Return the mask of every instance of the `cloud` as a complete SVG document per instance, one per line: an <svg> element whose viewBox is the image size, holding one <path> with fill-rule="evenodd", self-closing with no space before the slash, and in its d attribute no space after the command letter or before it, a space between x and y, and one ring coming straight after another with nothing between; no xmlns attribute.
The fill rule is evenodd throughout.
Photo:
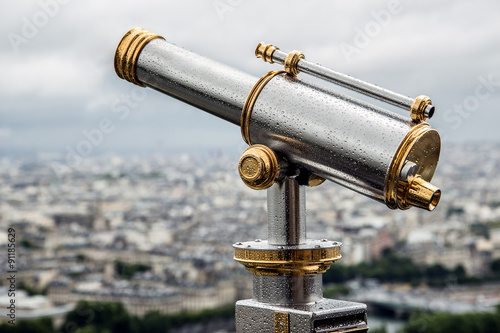
<svg viewBox="0 0 500 333"><path fill-rule="evenodd" d="M500 102L500 93L493 93L455 130L444 113L475 91L479 76L495 75L500 81L500 46L498 42L500 2L493 0L473 2L463 0L447 3L424 1L401 1L402 11L391 15L389 24L382 26L349 62L339 46L343 43L354 45L358 31L363 31L390 6L391 1L272 1L225 0L207 1L123 1L116 3L93 0L85 1L40 0L9 3L8 9L0 12L2 27L0 31L0 102L1 127L11 129L11 141L0 141L0 149L16 143L18 147L44 147L55 150L63 149L66 143L77 142L81 131L111 114L114 101L133 89L130 84L117 78L112 65L115 48L123 34L132 27L140 26L163 35L168 41L197 53L259 76L278 67L254 58L253 51L258 42L274 43L284 51L299 49L306 54L307 59L410 96L429 94L437 106L436 116L430 122L441 129L450 141L490 139L500 140L500 135L494 125L500 123L500 114L496 110ZM207 123L211 116L199 116L201 111L152 91L130 118L119 124L109 141L120 145L139 145L131 134L135 131L149 135L157 140L165 139L165 145L182 146L184 141L173 141L164 132L185 126L194 134L187 145L192 146L197 140L205 145L228 146L224 137L233 138L236 130L217 119ZM34 17L53 1L60 3L56 14L47 16L47 23L37 25L37 32L15 52L8 37L9 33L21 35L26 21L36 24ZM144 147L152 140L143 139ZM306 75L301 75L302 80L310 80ZM218 135L205 135L211 130Z"/></svg>
<svg viewBox="0 0 500 333"><path fill-rule="evenodd" d="M4 80L0 81L0 88L3 94L7 94L11 98L22 98L23 96L60 97L80 97L84 96L89 97L95 93L92 89L96 82L102 81L106 71L90 59L85 59L72 57L70 58L60 54L54 53L39 56L41 57L31 55L22 58L22 61L10 61L7 57L3 56L0 60L3 63L9 62L9 66L4 67L1 74L9 80Z"/></svg>

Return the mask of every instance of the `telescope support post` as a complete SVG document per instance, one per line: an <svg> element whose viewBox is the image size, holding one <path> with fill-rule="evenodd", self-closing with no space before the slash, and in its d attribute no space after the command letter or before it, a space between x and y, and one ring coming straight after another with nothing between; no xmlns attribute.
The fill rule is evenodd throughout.
<svg viewBox="0 0 500 333"><path fill-rule="evenodd" d="M340 259L340 243L325 240L315 241L307 241L306 235L305 188L297 180L286 177L267 190L268 220L268 240L240 243L235 244L235 259L245 265L253 274L253 298L249 300L241 300L236 303L236 333L252 333L256 332L269 333L321 333L342 331L357 332L367 332L366 304L328 299L323 298L322 274L336 260Z"/></svg>
<svg viewBox="0 0 500 333"><path fill-rule="evenodd" d="M282 182L277 182L271 187L267 191L268 225L268 243L274 245L283 246L304 244L306 241L306 218L305 195L305 190L303 186L300 186L296 180L286 177Z"/></svg>

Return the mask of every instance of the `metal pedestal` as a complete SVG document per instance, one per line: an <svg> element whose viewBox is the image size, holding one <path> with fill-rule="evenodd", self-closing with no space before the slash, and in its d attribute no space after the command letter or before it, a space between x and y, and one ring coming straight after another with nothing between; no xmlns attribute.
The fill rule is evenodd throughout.
<svg viewBox="0 0 500 333"><path fill-rule="evenodd" d="M339 242L324 240L307 240L305 221L305 196L304 187L299 185L297 181L286 177L283 181L275 184L268 191L268 240L257 240L250 242L235 243L235 259L244 265L253 275L253 299L238 301L236 305L236 333L285 333L364 332L368 330L365 304L323 298L322 273L327 270L332 263L341 258Z"/></svg>
<svg viewBox="0 0 500 333"><path fill-rule="evenodd" d="M323 299L308 305L283 306L279 306L258 302L254 300L244 300L236 302L236 333L302 333L313 332L317 333L336 332L368 332L366 313L366 304L328 299Z"/></svg>

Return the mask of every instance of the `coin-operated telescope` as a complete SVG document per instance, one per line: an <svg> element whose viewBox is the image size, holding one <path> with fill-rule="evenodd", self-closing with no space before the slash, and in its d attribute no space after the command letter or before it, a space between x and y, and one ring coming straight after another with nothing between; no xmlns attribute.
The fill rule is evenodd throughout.
<svg viewBox="0 0 500 333"><path fill-rule="evenodd" d="M253 275L253 299L238 301L236 305L236 332L364 332L368 330L365 304L323 298L321 276L341 255L339 242L325 240L307 240L306 235L305 188L318 185L327 179L384 203L391 209L407 209L413 206L432 211L439 202L441 191L430 183L436 169L440 151L440 134L423 121L435 114L429 97L421 96L412 99L307 61L303 53L295 51L286 54L274 46L261 43L257 46L256 55L265 61L284 65L284 70L268 72L261 79L192 53L167 42L163 37L140 28L135 28L126 33L117 47L113 65L118 76L137 85L153 88L239 126L244 140L251 146L244 151L238 166L241 179L252 189L268 189L268 239L234 243L235 260L243 264ZM333 92L297 78L299 71L309 74L410 111L410 119L350 97Z"/></svg>

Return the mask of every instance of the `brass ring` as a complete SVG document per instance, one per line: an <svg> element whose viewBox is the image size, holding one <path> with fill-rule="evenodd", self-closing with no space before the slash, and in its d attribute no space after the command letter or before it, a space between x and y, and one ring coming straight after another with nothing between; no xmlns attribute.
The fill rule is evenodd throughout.
<svg viewBox="0 0 500 333"><path fill-rule="evenodd" d="M297 76L298 75L300 71L297 69L298 63L300 59L305 59L305 55L301 52L296 50L292 50L287 56L284 63L285 71L289 74L293 76Z"/></svg>
<svg viewBox="0 0 500 333"><path fill-rule="evenodd" d="M324 273L333 263L342 258L340 247L334 247L332 248L327 248L291 250L287 249L281 250L263 250L243 249L235 248L234 259L245 266L247 270L256 275L281 276L291 276L320 274Z"/></svg>
<svg viewBox="0 0 500 333"><path fill-rule="evenodd" d="M275 76L286 72L284 71L271 71L258 80L259 81L255 84L247 98L244 105L241 116L241 130L242 136L245 142L250 145L252 144L250 139L249 128L252 111L255 103L260 93L266 84Z"/></svg>
<svg viewBox="0 0 500 333"><path fill-rule="evenodd" d="M435 140L439 140L439 134L431 128L429 124L423 122L416 125L411 129L403 140L394 156L388 171L385 187L385 202L388 207L392 209L398 208L403 210L408 209L412 206L401 199L405 189L404 185L400 180L400 174L405 162L409 160L416 162L420 160L420 165L417 171L425 181L430 181L435 171L439 157L439 150L435 150L429 151L429 142L435 143Z"/></svg>
<svg viewBox="0 0 500 333"><path fill-rule="evenodd" d="M262 58L265 62L274 63L272 56L274 52L275 51L280 49L271 44L266 44L262 42L260 42L257 46L255 52L256 57L258 58Z"/></svg>
<svg viewBox="0 0 500 333"><path fill-rule="evenodd" d="M154 33L148 31L142 28L133 28L124 35L120 41L115 51L114 64L115 71L118 76L123 79L142 87L145 87L138 79L136 75L136 66L139 55L142 50L151 40L159 38L160 39L164 39L163 37Z"/></svg>
<svg viewBox="0 0 500 333"><path fill-rule="evenodd" d="M411 116L412 120L418 123L419 122L424 121L428 118L431 118L425 114L426 108L428 105L432 105L432 102L430 98L424 95L419 95L421 96L416 97L411 106L410 111Z"/></svg>

